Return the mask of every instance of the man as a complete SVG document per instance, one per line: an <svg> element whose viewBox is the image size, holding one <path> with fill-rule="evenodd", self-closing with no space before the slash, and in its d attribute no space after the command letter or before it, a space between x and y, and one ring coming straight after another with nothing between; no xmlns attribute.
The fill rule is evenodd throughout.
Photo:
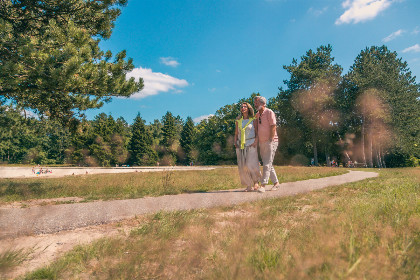
<svg viewBox="0 0 420 280"><path fill-rule="evenodd" d="M254 106L258 112L255 117L257 121L257 127L258 141L260 149L260 154L263 164L263 170L261 182L261 187L257 190L260 192L265 192L265 187L268 183L269 179L273 182L273 186L271 190L277 190L279 185L279 184L275 170L272 164L278 144L278 138L276 130L276 117L274 112L266 107L266 98L257 95L254 99Z"/></svg>

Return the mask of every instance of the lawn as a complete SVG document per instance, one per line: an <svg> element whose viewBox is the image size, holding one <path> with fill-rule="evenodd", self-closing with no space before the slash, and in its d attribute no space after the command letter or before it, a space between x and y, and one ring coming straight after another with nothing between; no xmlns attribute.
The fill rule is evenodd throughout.
<svg viewBox="0 0 420 280"><path fill-rule="evenodd" d="M181 171L165 172L105 174L70 176L59 178L38 178L16 179L0 179L0 203L38 199L69 197L78 197L88 201L101 199L105 200L138 198L146 196L157 196L190 192L203 192L213 190L219 190L241 188L237 167L225 167L207 171ZM317 178L342 174L348 172L344 169L330 168L276 167L280 182L286 182Z"/></svg>
<svg viewBox="0 0 420 280"><path fill-rule="evenodd" d="M381 176L362 181L324 189L319 191L283 198L271 199L229 207L189 211L162 212L137 218L138 225L128 235L117 238L103 238L89 245L79 246L52 264L25 276L25 279L256 279L420 279L420 168L377 170Z"/></svg>

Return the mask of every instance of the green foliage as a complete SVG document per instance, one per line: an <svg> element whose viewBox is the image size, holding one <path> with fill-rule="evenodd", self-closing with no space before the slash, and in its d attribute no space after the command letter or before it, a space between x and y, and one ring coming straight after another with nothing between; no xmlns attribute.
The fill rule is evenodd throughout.
<svg viewBox="0 0 420 280"><path fill-rule="evenodd" d="M152 148L153 141L152 137L150 133L146 128L144 121L139 114L138 114L134 121L132 128L132 136L129 143L130 161L131 165L153 165L157 162L158 158L156 152Z"/></svg>
<svg viewBox="0 0 420 280"><path fill-rule="evenodd" d="M38 113L60 121L68 125L75 114L81 115L84 110L91 108L99 108L113 96L128 96L144 88L142 79L136 82L133 78L126 80L126 73L134 68L132 59L125 60L126 52L122 51L115 56L113 61L111 51L104 53L99 47L100 39L109 38L115 21L120 12L119 7L125 5L126 1L122 0L98 1L73 0L31 1L18 1L4 0L0 4L0 95L23 108L30 108Z"/></svg>
<svg viewBox="0 0 420 280"><path fill-rule="evenodd" d="M184 160L183 162L188 164L189 163L194 160L194 156L192 153L194 148L193 143L195 135L195 126L193 121L191 117L187 117L187 119L183 127L180 138L180 145L183 151L184 156Z"/></svg>
<svg viewBox="0 0 420 280"><path fill-rule="evenodd" d="M304 155L308 157L314 157L316 166L318 163L318 150L321 150L326 157L335 152L334 144L337 140L336 134L338 122L338 115L335 94L339 82L341 78L342 67L337 64L333 64L334 59L331 55L332 51L332 46L319 46L315 52L309 49L299 62L295 59L292 60L292 65L282 67L290 73L290 79L284 81L287 89L280 88L280 91L276 98L271 99L269 105L276 114L278 118L280 142L281 144L279 148L283 156L282 162L287 163L296 155ZM309 151L304 147L310 147Z"/></svg>
<svg viewBox="0 0 420 280"><path fill-rule="evenodd" d="M397 56L397 52L392 52L385 46L373 46L362 51L356 58L349 72L344 78L340 101L346 114L345 124L349 133L364 134L366 139L364 145L366 145L367 160L372 167L375 158L380 159L387 150L390 152L395 151L414 156L419 157L420 151L418 144L420 140L420 88L408 68L407 63Z"/></svg>

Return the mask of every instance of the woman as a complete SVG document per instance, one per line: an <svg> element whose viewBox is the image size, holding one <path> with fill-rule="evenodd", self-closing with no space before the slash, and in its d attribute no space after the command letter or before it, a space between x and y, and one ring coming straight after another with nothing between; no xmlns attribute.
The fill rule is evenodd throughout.
<svg viewBox="0 0 420 280"><path fill-rule="evenodd" d="M234 141L236 150L238 166L241 183L247 187L245 191L252 191L258 189L259 185L258 185L261 175L259 165L257 149L257 122L254 117L254 111L250 104L245 102L241 104L241 108L240 109L241 113L236 120L235 125L235 134Z"/></svg>

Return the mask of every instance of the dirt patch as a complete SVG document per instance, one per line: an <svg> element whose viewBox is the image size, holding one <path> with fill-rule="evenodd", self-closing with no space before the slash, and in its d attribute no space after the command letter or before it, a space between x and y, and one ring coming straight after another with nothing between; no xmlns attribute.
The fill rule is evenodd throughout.
<svg viewBox="0 0 420 280"><path fill-rule="evenodd" d="M80 228L70 231L63 231L51 234L45 234L0 240L0 254L9 251L23 250L23 252L29 253L27 257L23 262L13 269L2 273L5 279L12 279L47 265L56 260L67 252L71 250L76 246L90 243L104 237L123 236L127 236L132 229L139 225L140 219L130 219L108 224Z"/></svg>
<svg viewBox="0 0 420 280"><path fill-rule="evenodd" d="M67 197L63 198L41 199L35 199L31 200L14 202L10 203L4 203L0 204L0 209L21 208L31 207L42 206L59 204L72 203L77 203L81 202L85 199L84 198L76 197Z"/></svg>

